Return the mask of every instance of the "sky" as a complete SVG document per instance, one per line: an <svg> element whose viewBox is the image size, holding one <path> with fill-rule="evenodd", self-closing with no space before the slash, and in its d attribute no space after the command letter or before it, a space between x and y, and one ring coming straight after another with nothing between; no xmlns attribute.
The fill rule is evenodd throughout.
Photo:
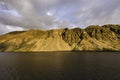
<svg viewBox="0 0 120 80"><path fill-rule="evenodd" d="M6 33L12 31L20 30L35 29L49 29L66 28L64 27L72 28L76 27L85 28L90 25L96 25L115 24L119 24L120 22L120 0L0 0L0 34Z"/></svg>

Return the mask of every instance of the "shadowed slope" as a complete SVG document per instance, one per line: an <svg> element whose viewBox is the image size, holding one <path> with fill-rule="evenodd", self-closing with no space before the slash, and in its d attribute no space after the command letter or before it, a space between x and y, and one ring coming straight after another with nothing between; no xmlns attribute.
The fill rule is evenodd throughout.
<svg viewBox="0 0 120 80"><path fill-rule="evenodd" d="M80 51L88 51L86 50L97 51L107 50L114 51L120 51L120 25L103 25L105 26L92 25L85 29L76 28L72 29L66 29L68 28L63 29L51 30L46 31L38 30L20 31L17 31L13 32L3 35L0 36L0 51L5 51L22 52L27 52L46 51L73 51L71 50Z"/></svg>

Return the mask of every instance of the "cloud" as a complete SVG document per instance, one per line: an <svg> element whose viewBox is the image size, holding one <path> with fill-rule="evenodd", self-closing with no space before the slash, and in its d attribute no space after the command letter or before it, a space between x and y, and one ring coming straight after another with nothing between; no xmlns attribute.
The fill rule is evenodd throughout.
<svg viewBox="0 0 120 80"><path fill-rule="evenodd" d="M97 25L110 24L119 24L120 22L120 18L119 20L120 14L120 4L119 6L120 0L91 0L93 1L87 0L19 0L0 0L0 23L13 26L21 26L24 28L28 28L28 29L32 28L37 29L49 29L67 27L71 28L77 26L84 28L82 27L87 27L88 25L99 24ZM1 29L1 25L0 27Z"/></svg>
<svg viewBox="0 0 120 80"><path fill-rule="evenodd" d="M3 24L0 24L0 34L4 34L12 31L19 31L26 30L24 28L16 26L12 26Z"/></svg>

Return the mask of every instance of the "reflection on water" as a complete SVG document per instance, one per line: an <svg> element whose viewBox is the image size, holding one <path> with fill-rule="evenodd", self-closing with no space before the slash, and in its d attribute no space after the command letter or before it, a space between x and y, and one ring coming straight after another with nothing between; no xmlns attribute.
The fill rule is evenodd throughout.
<svg viewBox="0 0 120 80"><path fill-rule="evenodd" d="M48 53L0 53L0 80L119 80L120 78L120 56L119 52L50 52Z"/></svg>

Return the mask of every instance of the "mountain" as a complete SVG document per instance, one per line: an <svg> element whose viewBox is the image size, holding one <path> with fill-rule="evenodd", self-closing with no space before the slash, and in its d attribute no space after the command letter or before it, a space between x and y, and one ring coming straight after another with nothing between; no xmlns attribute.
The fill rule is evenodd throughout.
<svg viewBox="0 0 120 80"><path fill-rule="evenodd" d="M5 52L31 52L48 51L120 51L120 25L114 25L110 24L108 25L101 26L97 25L93 25L89 26L88 27L84 29L77 28L71 29L65 28L63 29L49 30L43 31L45 30L37 30L19 31L11 32L7 34L1 35L0 38L0 51Z"/></svg>

